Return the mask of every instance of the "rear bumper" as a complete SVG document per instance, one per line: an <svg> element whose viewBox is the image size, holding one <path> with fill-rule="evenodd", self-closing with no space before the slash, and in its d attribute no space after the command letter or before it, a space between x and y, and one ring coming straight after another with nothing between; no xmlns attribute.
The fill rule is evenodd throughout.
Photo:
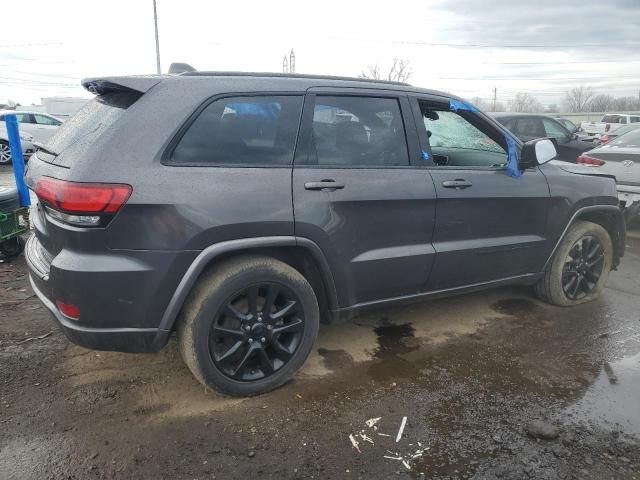
<svg viewBox="0 0 640 480"><path fill-rule="evenodd" d="M62 315L51 300L38 288L37 283L32 274L29 275L31 285L38 298L50 312L68 339L73 343L86 348L97 350L119 351L133 353L157 352L165 345L169 332L153 328L90 328L77 325Z"/></svg>
<svg viewBox="0 0 640 480"><path fill-rule="evenodd" d="M162 314L156 314L154 310L159 302L151 301L158 290L151 289L147 292L143 285L152 285L152 277L161 276L161 271L152 268L135 270L123 262L113 262L113 270L108 270L105 263L98 268L96 257L86 258L82 255L69 252L65 254L70 259L57 262L47 257L36 236L31 235L25 249L25 258L28 266L31 285L38 298L51 313L69 340L81 346L92 349L128 352L156 352L166 344L171 332L157 327ZM77 305L81 312L81 319L77 321L64 317L55 304L56 298ZM105 278L109 278L115 286L109 288L103 287ZM128 295L126 302L119 302L124 296Z"/></svg>

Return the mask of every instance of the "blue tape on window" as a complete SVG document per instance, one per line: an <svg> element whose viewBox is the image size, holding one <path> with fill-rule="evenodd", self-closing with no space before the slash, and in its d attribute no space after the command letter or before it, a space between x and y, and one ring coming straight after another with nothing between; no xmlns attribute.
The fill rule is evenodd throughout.
<svg viewBox="0 0 640 480"><path fill-rule="evenodd" d="M511 136L505 134L505 139L507 144L508 150L508 160L506 166L506 170L508 175L514 178L519 178L523 175L519 167L518 160L517 144Z"/></svg>
<svg viewBox="0 0 640 480"><path fill-rule="evenodd" d="M461 111L459 110L465 111L478 112L479 110L475 107L462 101L453 99L450 99L450 110L454 112Z"/></svg>
<svg viewBox="0 0 640 480"><path fill-rule="evenodd" d="M429 153L423 150L422 153L422 159L426 161L428 161L430 158Z"/></svg>

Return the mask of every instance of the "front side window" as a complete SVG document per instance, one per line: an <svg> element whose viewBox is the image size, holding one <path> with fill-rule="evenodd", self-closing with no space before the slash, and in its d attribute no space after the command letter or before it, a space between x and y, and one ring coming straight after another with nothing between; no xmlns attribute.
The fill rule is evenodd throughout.
<svg viewBox="0 0 640 480"><path fill-rule="evenodd" d="M397 99L369 97L331 96L318 96L315 103L312 130L313 147L309 159L310 164L344 167L406 166L409 162L408 152L403 122L400 107Z"/></svg>
<svg viewBox="0 0 640 480"><path fill-rule="evenodd" d="M570 135L569 132L558 123L552 120L544 118L543 122L546 134L546 136L558 139L562 139L567 137Z"/></svg>
<svg viewBox="0 0 640 480"><path fill-rule="evenodd" d="M480 125L476 126L460 114L447 110L432 107L428 104L420 102L420 107L435 166L501 167L508 161L507 153L501 144L497 143Z"/></svg>
<svg viewBox="0 0 640 480"><path fill-rule="evenodd" d="M288 165L292 163L302 104L302 96L257 96L224 98L214 101L203 110L188 128L176 146L170 158L170 163L185 165L243 165L247 166Z"/></svg>

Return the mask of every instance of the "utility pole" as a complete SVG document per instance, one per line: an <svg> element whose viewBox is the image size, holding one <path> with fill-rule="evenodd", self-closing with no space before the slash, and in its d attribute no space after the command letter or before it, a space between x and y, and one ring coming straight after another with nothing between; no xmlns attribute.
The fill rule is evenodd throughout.
<svg viewBox="0 0 640 480"><path fill-rule="evenodd" d="M294 49L292 48L290 53L289 68L290 73L295 73L295 58Z"/></svg>
<svg viewBox="0 0 640 480"><path fill-rule="evenodd" d="M160 53L159 41L158 26L157 13L156 0L153 0L154 25L155 29L155 35L156 57L156 66L157 74L161 74Z"/></svg>
<svg viewBox="0 0 640 480"><path fill-rule="evenodd" d="M283 73L288 73L289 71L289 66L287 57L286 54L283 58L283 65L282 69Z"/></svg>
<svg viewBox="0 0 640 480"><path fill-rule="evenodd" d="M497 101L497 87L494 87L493 92L493 102L492 111L494 111L495 113Z"/></svg>

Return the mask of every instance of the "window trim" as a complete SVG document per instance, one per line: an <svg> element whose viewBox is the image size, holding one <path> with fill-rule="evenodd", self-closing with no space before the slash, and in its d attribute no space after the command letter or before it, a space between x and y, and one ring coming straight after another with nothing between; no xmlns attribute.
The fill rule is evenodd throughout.
<svg viewBox="0 0 640 480"><path fill-rule="evenodd" d="M299 169L303 168L324 170L328 169L345 170L413 169L422 167L414 163L416 152L419 148L415 126L412 119L410 107L406 93L392 90L380 90L353 88L331 88L313 87L306 93L297 151L294 160L294 168ZM309 162L312 151L313 129L313 119L317 96L336 97L383 98L397 101L403 126L407 157L407 165L321 165Z"/></svg>
<svg viewBox="0 0 640 480"><path fill-rule="evenodd" d="M424 150L433 158L433 154L431 148L426 132L426 127L420 128L420 125L424 125L419 103L420 101L441 105L445 111L451 97L439 96L426 94L424 95L412 95L410 99L419 138ZM495 120L480 112L464 112L466 115L461 115L465 120L470 121L465 117L469 116L485 127L493 130L503 136L507 134L513 138L518 148L521 148L521 141L505 127ZM436 165L431 161L425 163L425 167L430 170L445 171L491 171L502 172L506 171L506 165L498 167L489 165L485 166L468 166L460 165L456 166ZM507 151L506 140L504 145L500 142L496 142ZM474 126L478 127L471 122L470 123Z"/></svg>
<svg viewBox="0 0 640 480"><path fill-rule="evenodd" d="M251 92L227 92L209 97L202 102L182 123L178 128L164 149L160 157L160 163L165 166L170 167L211 168L282 168L291 169L295 158L300 134L302 117L304 110L305 93L302 91L296 92L288 91L284 92L280 91L255 91ZM172 161L172 156L177 146L187 131L207 107L218 100L222 100L226 98L247 97L281 97L286 96L300 97L302 103L298 119L298 127L295 135L293 149L293 154L290 162L286 164L281 164L259 163L254 164L238 163L226 163L196 162L178 163Z"/></svg>

